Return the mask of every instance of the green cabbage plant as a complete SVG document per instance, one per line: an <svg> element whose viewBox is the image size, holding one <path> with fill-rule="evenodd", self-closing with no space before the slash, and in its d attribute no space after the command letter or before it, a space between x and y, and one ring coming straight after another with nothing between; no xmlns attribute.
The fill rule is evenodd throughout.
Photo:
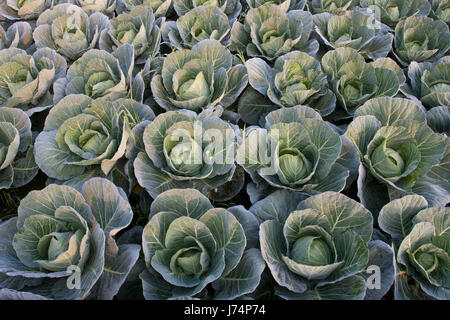
<svg viewBox="0 0 450 320"><path fill-rule="evenodd" d="M198 0L173 0L173 6L178 16L180 17L184 15L194 8L201 6L208 6L213 5L219 7L228 17L232 22L238 17L241 12L242 6L240 0L216 0L212 1Z"/></svg>
<svg viewBox="0 0 450 320"><path fill-rule="evenodd" d="M372 60L379 58L386 57L390 51L392 46L393 37L381 24L377 25L373 20L373 16L359 10L348 11L341 15L333 15L329 13L324 13L318 14L313 17L316 31L325 45L331 49L335 49L341 47L348 47L356 49L363 56Z"/></svg>
<svg viewBox="0 0 450 320"><path fill-rule="evenodd" d="M37 48L51 48L69 60L77 60L85 51L97 47L101 31L109 26L109 22L108 17L98 12L88 16L81 8L69 3L64 3L47 10L40 15L36 23L36 28L33 33L33 37Z"/></svg>
<svg viewBox="0 0 450 320"><path fill-rule="evenodd" d="M60 2L57 0L52 1L50 0L27 0L23 1L13 0L0 0L0 20L28 20L37 19L42 12L54 5L58 4Z"/></svg>
<svg viewBox="0 0 450 320"><path fill-rule="evenodd" d="M149 220L143 231L142 242L146 268L141 274L144 295L147 300L196 297L200 298L231 299L253 292L259 283L265 264L258 249L254 248L251 244L256 244L255 232L250 233L250 229L256 231L258 227L258 221L252 214L241 206L237 206L226 209L222 208L214 208L206 197L198 191L193 189L173 189L160 194L152 203L150 211ZM210 288L204 289L209 284Z"/></svg>
<svg viewBox="0 0 450 320"><path fill-rule="evenodd" d="M443 161L447 145L450 138L434 132L426 123L426 117L424 111L413 101L401 98L380 97L368 101L355 112L355 117L348 127L345 134L356 146L360 155L361 161L358 183L358 195L362 203L374 213L375 213L387 202L407 194L418 194L424 196L431 205L444 205L450 201L450 191L448 167L448 161Z"/></svg>
<svg viewBox="0 0 450 320"><path fill-rule="evenodd" d="M359 5L360 0L308 0L308 7L311 12L315 14L323 13L324 12L328 12L334 14L340 14L348 10L351 10L355 8L355 6Z"/></svg>
<svg viewBox="0 0 450 320"><path fill-rule="evenodd" d="M336 102L336 98L333 92L329 88L327 76L322 70L320 62L307 54L299 51L291 51L275 60L273 69L262 58L255 58L247 60L246 63L250 85L259 92L267 97L275 104L280 107L290 107L298 105L307 105L314 109L323 116L329 115L334 110ZM243 104L239 111L242 113L255 111L245 108Z"/></svg>
<svg viewBox="0 0 450 320"><path fill-rule="evenodd" d="M440 207L430 207L425 199L418 195L410 195L392 201L385 205L380 212L378 220L381 228L392 237L396 253L396 274L394 295L397 300L437 299L444 300L450 299L449 267L450 263L448 244L450 240L450 208Z"/></svg>
<svg viewBox="0 0 450 320"><path fill-rule="evenodd" d="M104 97L113 101L120 98L124 98L128 97L138 101L142 101L144 88L144 83L141 74L134 76L133 72L134 66L134 49L132 45L128 44L124 44L117 49L113 54L97 49L91 49L87 51L68 68L66 76L57 80L54 85L54 102L55 104L65 97L71 94L83 94L95 99L95 98Z"/></svg>
<svg viewBox="0 0 450 320"><path fill-rule="evenodd" d="M431 0L431 10L430 16L437 20L441 20L447 23L448 25L450 22L450 1L448 0Z"/></svg>
<svg viewBox="0 0 450 320"><path fill-rule="evenodd" d="M247 5L251 8L256 8L260 6L264 5L268 3L275 4L277 5L286 12L292 10L303 10L307 1L308 0L255 0L246 0Z"/></svg>
<svg viewBox="0 0 450 320"><path fill-rule="evenodd" d="M219 118L221 113L215 113L208 110L197 116L194 112L186 110L168 111L157 116L151 123L140 129L142 140L137 143L136 159L134 161L134 172L138 182L154 198L164 191L174 188L193 188L201 191L211 197L213 192L231 180L236 168L234 160L235 156L235 146L239 137L239 131L234 126ZM230 199L240 191L238 190L230 190Z"/></svg>
<svg viewBox="0 0 450 320"><path fill-rule="evenodd" d="M41 170L49 177L63 181L71 179L81 175L92 169L99 168L104 175L108 175L120 159L124 158L128 141L134 138L130 130L139 122L154 119L154 113L148 106L130 99L120 99L112 101L102 98L94 100L86 95L78 94L71 94L62 99L51 110L46 119L44 128L37 138L35 145L35 153L36 161Z"/></svg>
<svg viewBox="0 0 450 320"><path fill-rule="evenodd" d="M435 63L425 62L421 63L411 62L408 68L409 85L405 87L406 91L403 91L410 99L415 100L419 99L426 107L445 106L450 106L450 57L444 57Z"/></svg>
<svg viewBox="0 0 450 320"><path fill-rule="evenodd" d="M402 20L397 25L395 29L395 35L394 39L393 52L401 63L406 66L413 61L419 62L423 62L427 61L432 62L436 61L446 54L450 47L450 37L449 28L446 23L440 20L435 21L428 17L412 16Z"/></svg>
<svg viewBox="0 0 450 320"><path fill-rule="evenodd" d="M429 0L360 0L360 6L366 9L371 10L371 14L378 15L381 22L385 24L394 29L400 20L412 16L427 16L430 12L431 8Z"/></svg>
<svg viewBox="0 0 450 320"><path fill-rule="evenodd" d="M246 15L244 25L237 20L233 25L231 35L231 50L254 57L261 57L270 61L293 50L297 50L305 52L314 56L320 47L316 39L309 39L313 28L313 20L312 15L309 11L295 10L286 12L278 6L269 3L249 10Z"/></svg>
<svg viewBox="0 0 450 320"><path fill-rule="evenodd" d="M398 92L400 87L405 81L405 77L400 67L391 58L380 58L370 63L365 62L363 55L359 54L356 49L344 47L326 53L321 60L323 70L328 76L331 88L334 92L340 105L345 113L342 117L350 117L354 115L355 110L369 99L382 96L395 96Z"/></svg>
<svg viewBox="0 0 450 320"><path fill-rule="evenodd" d="M222 45L227 46L230 44L229 38L231 29L228 18L221 9L214 5L208 6L200 6L193 9L184 15L180 17L175 21L166 21L162 27L162 36L165 42L175 49L190 49L199 42L205 39L215 39L222 43Z"/></svg>
<svg viewBox="0 0 450 320"><path fill-rule="evenodd" d="M35 113L50 108L53 104L53 99L51 89L54 82L65 77L67 65L65 59L53 50L48 48L43 48L39 49L31 55L27 54L24 50L16 48L0 49L0 107L13 107L23 109L29 116Z"/></svg>
<svg viewBox="0 0 450 320"><path fill-rule="evenodd" d="M4 294L13 294L16 299L24 293L37 297L64 300L85 298L89 296L99 299L110 299L115 295L139 256L140 245L121 245L117 246L113 237L131 222L133 215L129 202L122 190L106 179L93 178L84 182L79 191L71 187L52 184L41 190L34 190L21 200L17 216L0 224L0 244L2 249L0 257L0 287L9 289L8 291L0 290L0 300Z"/></svg>
<svg viewBox="0 0 450 320"><path fill-rule="evenodd" d="M0 28L0 50L12 47L21 49L25 50L29 53L31 53L36 49L33 43L32 28L28 22L20 21L14 23L5 30L1 25Z"/></svg>
<svg viewBox="0 0 450 320"><path fill-rule="evenodd" d="M118 3L117 10L119 13L128 12L132 10L137 6L141 6L150 7L153 11L155 18L164 17L168 12L172 4L172 0L119 0Z"/></svg>
<svg viewBox="0 0 450 320"><path fill-rule="evenodd" d="M39 171L34 159L32 142L31 121L24 111L17 109L4 107L0 109L0 189L7 189L11 187L17 188L25 185L31 181Z"/></svg>
<svg viewBox="0 0 450 320"><path fill-rule="evenodd" d="M113 16L117 6L117 0L68 0L68 2L72 3L80 7L89 15L96 12L100 12L108 16Z"/></svg>
<svg viewBox="0 0 450 320"><path fill-rule="evenodd" d="M313 195L328 191L334 191L339 192L354 181L358 165L358 157L356 151L348 139L339 135L317 112L306 106L297 106L273 111L266 116L266 122L264 128L252 127L245 129L243 140L237 151L236 162L243 167L251 176L256 186L250 183L247 189L252 202L261 197L261 192L265 189L286 189L304 194Z"/></svg>
<svg viewBox="0 0 450 320"><path fill-rule="evenodd" d="M373 229L372 225L373 219L371 214L364 206L342 194L334 192L325 192L302 201L300 197L285 190L275 192L254 204L250 209L263 222L260 226L259 234L262 255L276 283L275 293L285 299L308 300L356 300L363 299L378 300L389 290L394 279L393 253L391 246L380 240L371 240ZM376 268L381 280L376 287L370 278Z"/></svg>
<svg viewBox="0 0 450 320"><path fill-rule="evenodd" d="M233 63L233 58L229 50L218 41L213 39L207 39L199 42L189 50L185 49L171 52L164 60L161 72L153 76L151 83L151 90L157 103L166 110L188 109L197 112L205 108L212 107L218 105L226 107L232 104L247 85L248 79L244 65Z"/></svg>
<svg viewBox="0 0 450 320"><path fill-rule="evenodd" d="M144 63L159 51L160 37L160 30L154 16L151 8L142 6L136 6L128 13L123 13L110 20L110 26L102 31L99 44L99 48L108 52L114 52L116 49L124 44L132 44L134 47L135 63L140 64Z"/></svg>

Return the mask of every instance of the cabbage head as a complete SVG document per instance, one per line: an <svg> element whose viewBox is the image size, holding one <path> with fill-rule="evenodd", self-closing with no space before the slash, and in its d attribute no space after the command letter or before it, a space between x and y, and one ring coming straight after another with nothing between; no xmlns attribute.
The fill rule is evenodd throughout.
<svg viewBox="0 0 450 320"><path fill-rule="evenodd" d="M304 194L313 195L328 191L341 191L354 180L358 165L357 153L349 140L335 132L333 128L314 110L306 106L289 107L270 112L266 117L266 123L264 128L250 127L244 130L243 143L239 146L236 158L237 163L242 166L251 176L255 184L261 189L265 185L273 189L286 189ZM259 197L254 194L252 183L247 190L252 201Z"/></svg>
<svg viewBox="0 0 450 320"><path fill-rule="evenodd" d="M437 299L444 300L450 299L449 269L450 263L449 259L448 244L450 240L450 208L430 206L423 196L415 195L409 195L390 202L383 207L378 218L380 227L393 238L396 254L397 268L394 295L397 300Z"/></svg>
<svg viewBox="0 0 450 320"><path fill-rule="evenodd" d="M448 25L450 22L450 0L431 0L431 10L430 16L437 20L441 20L447 23Z"/></svg>
<svg viewBox="0 0 450 320"><path fill-rule="evenodd" d="M379 300L390 288L394 278L393 253L389 245L379 240L372 240L372 215L364 206L342 194L334 192L325 192L304 200L283 189L271 194L253 205L250 209L262 222L260 226L259 235L262 255L276 283L275 293L283 299L304 300L359 300L364 299ZM369 268L379 267L382 282L378 288L368 285Z"/></svg>
<svg viewBox="0 0 450 320"><path fill-rule="evenodd" d="M124 44L117 49L113 54L97 49L91 49L87 51L69 67L66 76L56 81L53 88L55 93L54 99L54 103L58 102L63 98L72 94L83 94L88 96L93 99L103 97L112 101L121 98L131 98L138 101L142 101L144 86L143 80L140 74L133 78L134 60L134 49L132 45L128 44Z"/></svg>
<svg viewBox="0 0 450 320"><path fill-rule="evenodd" d="M132 44L134 47L135 60L137 64L145 63L149 58L155 55L159 52L160 36L160 30L156 22L151 8L142 6L137 6L128 13L123 13L110 20L110 24L109 28L102 31L99 44L99 48L108 52L114 52L116 49L124 44Z"/></svg>
<svg viewBox="0 0 450 320"><path fill-rule="evenodd" d="M124 157L128 141L133 138L131 131L132 127L142 121L154 119L154 113L148 106L129 99L120 99L113 101L109 101L103 98L93 99L85 95L79 94L71 94L62 99L50 112L46 119L44 128L37 138L35 145L35 155L37 164L46 175L52 178L64 181L81 175L94 168L100 168L104 175L108 175L120 159Z"/></svg>
<svg viewBox="0 0 450 320"><path fill-rule="evenodd" d="M339 104L346 114L339 117L351 117L357 108L363 104L369 99L382 96L395 96L405 81L405 77L400 67L391 58L380 58L370 63L365 62L363 55L359 54L356 49L345 47L328 52L322 58L322 67L324 71L328 76L331 88L335 93Z"/></svg>
<svg viewBox="0 0 450 320"><path fill-rule="evenodd" d="M306 105L314 109L323 116L329 115L334 110L336 103L336 98L333 92L329 88L327 76L322 70L320 62L307 54L299 51L292 51L276 59L272 69L262 58L253 58L246 61L250 85L259 92L267 97L275 104L280 107L290 107L298 105ZM240 111L245 112L242 107ZM251 109L246 112L252 112Z"/></svg>
<svg viewBox="0 0 450 320"><path fill-rule="evenodd" d="M33 45L32 26L27 22L23 21L19 21L14 23L5 30L1 25L0 28L0 50L12 47L21 49L31 53L35 50L35 46Z"/></svg>
<svg viewBox="0 0 450 320"><path fill-rule="evenodd" d="M286 12L292 10L303 10L307 1L308 0L274 0L276 1L270 0L246 0L247 4L250 8L256 8L260 6L264 5L268 3L277 5L278 6L284 11Z"/></svg>
<svg viewBox="0 0 450 320"><path fill-rule="evenodd" d="M406 92L403 92L412 100L419 98L423 105L428 107L445 106L450 106L450 57L444 57L435 63L425 62L421 63L411 62L408 68L409 85Z"/></svg>
<svg viewBox="0 0 450 320"><path fill-rule="evenodd" d="M89 15L96 12L100 12L108 16L113 16L117 6L117 0L69 0L68 2L72 3L80 7Z"/></svg>
<svg viewBox="0 0 450 320"><path fill-rule="evenodd" d="M208 6L200 6L193 9L184 15L180 17L175 21L167 21L163 24L162 31L162 36L165 42L175 49L190 49L199 42L206 39L214 39L219 41L222 45L227 46L229 45L230 32L231 30L228 18L221 9L213 5Z"/></svg>
<svg viewBox="0 0 450 320"><path fill-rule="evenodd" d="M23 1L13 0L0 0L0 21L5 20L30 20L37 19L42 12L51 7L59 2L58 0L53 1L49 0L27 0Z"/></svg>
<svg viewBox="0 0 450 320"><path fill-rule="evenodd" d="M413 101L401 98L380 97L368 101L355 112L355 117L348 127L345 135L356 145L362 162L358 181L358 195L362 203L374 213L378 211L382 205L389 201L408 194L419 194L426 198L432 206L443 205L450 201L450 192L448 166L443 160L446 150L446 145L450 142L448 137L434 132L426 123L426 117L424 111Z"/></svg>
<svg viewBox="0 0 450 320"><path fill-rule="evenodd" d="M352 10L359 4L360 0L308 0L308 7L310 11L314 14L318 14L320 13L327 12L338 15L348 10Z"/></svg>
<svg viewBox="0 0 450 320"><path fill-rule="evenodd" d="M236 168L234 161L235 155L235 149L239 136L238 130L232 125L219 118L220 114L215 114L207 110L203 114L197 115L188 109L178 111L169 111L159 115L143 129L142 142L138 144L138 152L137 157L134 161L134 172L138 182L154 198L164 191L174 188L193 188L199 190L208 195L216 189L231 181ZM236 194L240 190L231 190L232 196Z"/></svg>
<svg viewBox="0 0 450 320"><path fill-rule="evenodd" d="M228 17L232 21L236 20L241 12L242 6L240 0L215 0L211 1L199 0L173 0L173 6L178 16L180 17L184 15L194 8L202 6L208 6L213 5L219 7Z"/></svg>
<svg viewBox="0 0 450 320"><path fill-rule="evenodd" d="M394 29L400 20L412 16L427 16L430 12L431 8L429 0L360 0L360 6L365 9L371 10L373 14L379 14L380 16L381 22L385 24Z"/></svg>
<svg viewBox="0 0 450 320"><path fill-rule="evenodd" d="M373 60L387 56L391 49L393 37L387 30L380 25L378 26L372 21L374 17L359 10L348 11L341 15L333 15L329 13L316 14L314 17L315 30L323 42L328 48L333 49L341 47L349 47L355 49L366 58Z"/></svg>
<svg viewBox="0 0 450 320"><path fill-rule="evenodd" d="M151 83L151 90L157 103L166 110L188 109L197 112L209 107L213 107L217 105L224 107L231 105L236 99L246 86L248 81L245 67L241 64L233 64L233 57L229 50L218 41L213 39L199 41L191 50L185 49L171 52L164 60L161 73L153 76Z"/></svg>
<svg viewBox="0 0 450 320"><path fill-rule="evenodd" d="M138 6L143 6L151 8L153 11L155 18L164 17L168 14L169 10L172 6L172 0L119 0L117 10L119 13L128 12L134 8Z"/></svg>
<svg viewBox="0 0 450 320"><path fill-rule="evenodd" d="M450 47L450 37L449 28L446 23L440 20L435 21L428 17L413 16L400 21L395 28L395 33L393 51L399 61L406 66L413 61L420 62L432 62L436 61L446 54Z"/></svg>
<svg viewBox="0 0 450 320"><path fill-rule="evenodd" d="M53 101L51 90L53 83L65 76L67 65L65 59L53 50L49 48L43 48L39 49L31 55L27 54L24 50L16 48L0 49L0 107L13 107L22 109L29 115L52 107Z"/></svg>
<svg viewBox="0 0 450 320"><path fill-rule="evenodd" d="M7 189L11 187L17 188L26 185L34 178L38 171L34 158L32 142L31 121L24 111L17 109L4 107L0 109L0 189Z"/></svg>
<svg viewBox="0 0 450 320"><path fill-rule="evenodd" d="M293 50L297 50L305 52L314 56L320 47L316 39L309 39L313 28L313 20L312 15L309 11L293 10L286 13L283 9L273 4L266 4L259 7L249 10L246 15L244 25L237 20L233 25L231 35L231 50L253 57L261 57L270 61Z"/></svg>
<svg viewBox="0 0 450 320"><path fill-rule="evenodd" d="M249 230L257 231L258 223L255 217L241 206L232 207L227 209L221 208L214 208L206 197L198 191L193 189L173 189L162 193L152 202L150 210L149 221L143 230L142 243L146 268L141 274L144 295L146 299L155 300L198 297L221 299L232 299L254 291L258 284L265 265L259 250L248 246L251 242L255 243L254 234L248 233ZM204 289L210 283L211 289Z"/></svg>
<svg viewBox="0 0 450 320"><path fill-rule="evenodd" d="M33 33L33 37L36 44L37 48L51 48L69 60L77 60L84 52L97 46L101 31L109 26L108 17L98 12L88 16L81 8L69 3L65 3L57 5L41 14L36 23L36 28Z"/></svg>
<svg viewBox="0 0 450 320"><path fill-rule="evenodd" d="M119 289L115 286L121 284L136 261L140 250L140 246L117 246L112 237L131 222L133 215L130 204L123 191L106 179L94 178L85 182L79 191L71 187L52 184L41 190L33 190L22 200L18 209L18 216L10 219L0 224L0 242L2 250L0 257L0 279L3 280L0 286L12 290L15 294L26 293L39 297L68 300L85 298L95 291L94 298L111 298ZM75 271L79 274L79 286L69 278ZM117 281L117 284L109 282L107 278ZM118 278L113 278L119 273L124 274ZM123 259L124 253L128 253L127 259ZM116 263L111 263L110 258L115 259Z"/></svg>

